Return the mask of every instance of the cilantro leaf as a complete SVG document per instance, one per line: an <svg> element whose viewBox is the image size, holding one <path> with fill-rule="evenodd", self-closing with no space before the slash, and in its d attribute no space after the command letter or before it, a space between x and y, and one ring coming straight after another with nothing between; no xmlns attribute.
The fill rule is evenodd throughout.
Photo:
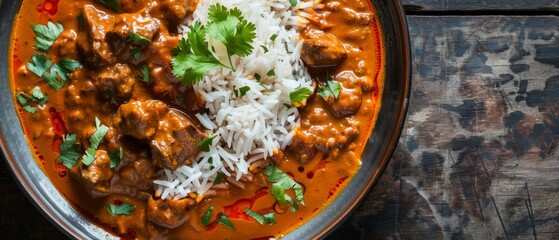
<svg viewBox="0 0 559 240"><path fill-rule="evenodd" d="M319 90L318 94L325 99L330 98L328 97L333 96L335 100L336 99L338 98L341 90L341 86L338 82L332 81L327 81L325 86L319 89Z"/></svg>
<svg viewBox="0 0 559 240"><path fill-rule="evenodd" d="M238 89L239 90L234 90L234 93L236 97L241 97L246 95L246 94L250 89L250 87L248 86L244 86Z"/></svg>
<svg viewBox="0 0 559 240"><path fill-rule="evenodd" d="M200 148L205 152L209 152L210 148L211 145L213 140L218 136L214 135L212 136L210 136L204 139L196 145Z"/></svg>
<svg viewBox="0 0 559 240"><path fill-rule="evenodd" d="M223 65L208 49L208 44L205 39L205 30L199 22L196 22L190 26L190 31L187 35L188 39L181 38L179 45L174 51L178 53L171 61L173 68L172 73L184 83L187 84L192 85L202 80L205 75L211 70L218 67L223 66Z"/></svg>
<svg viewBox="0 0 559 240"><path fill-rule="evenodd" d="M209 207L202 217L201 220L202 225L206 227L210 224L211 216L212 213L214 208L213 205L210 205Z"/></svg>
<svg viewBox="0 0 559 240"><path fill-rule="evenodd" d="M226 175L222 172L219 172L213 182L214 185L216 185L222 182L223 178Z"/></svg>
<svg viewBox="0 0 559 240"><path fill-rule="evenodd" d="M123 149L121 146L118 150L114 152L109 155L110 164L110 168L117 168L120 163L123 157Z"/></svg>
<svg viewBox="0 0 559 240"><path fill-rule="evenodd" d="M275 214L274 212L269 212L271 213L267 213L263 215L264 219L264 223L271 225L276 223Z"/></svg>
<svg viewBox="0 0 559 240"><path fill-rule="evenodd" d="M22 106L24 110L31 113L35 113L37 110L38 109L29 105L28 100L25 93L19 92L21 93L16 94L16 98L21 106Z"/></svg>
<svg viewBox="0 0 559 240"><path fill-rule="evenodd" d="M269 50L266 46L262 45L259 46L263 49L264 53L267 53Z"/></svg>
<svg viewBox="0 0 559 240"><path fill-rule="evenodd" d="M267 76L271 77L276 75L275 72L275 71L276 70L272 69L267 72Z"/></svg>
<svg viewBox="0 0 559 240"><path fill-rule="evenodd" d="M276 34L274 34L270 36L270 40L272 41L276 41L274 40L279 36Z"/></svg>
<svg viewBox="0 0 559 240"><path fill-rule="evenodd" d="M129 35L129 37L133 44L142 45L146 45L151 43L151 40L147 39L140 35L136 33L132 32L130 32Z"/></svg>
<svg viewBox="0 0 559 240"><path fill-rule="evenodd" d="M33 49L47 53L54 41L57 39L64 29L64 27L59 23L53 23L49 21L46 25L37 24L31 26L36 36L34 39L37 44L33 46Z"/></svg>
<svg viewBox="0 0 559 240"><path fill-rule="evenodd" d="M60 154L57 158L57 161L61 162L69 169L73 168L77 163L78 159L83 155L79 152L80 146L80 145L76 143L76 135L74 134L68 134L63 137L63 141L61 145L59 146Z"/></svg>
<svg viewBox="0 0 559 240"><path fill-rule="evenodd" d="M121 6L118 0L96 0L99 4L116 12L120 12L121 10Z"/></svg>
<svg viewBox="0 0 559 240"><path fill-rule="evenodd" d="M208 15L209 21L204 27L200 22L196 22L189 27L190 31L187 35L187 39L180 39L178 47L174 50L175 56L171 61L173 68L172 73L184 83L192 85L202 80L209 71L218 67L224 67L236 71L233 65L231 58L234 54L240 57L248 56L253 52L252 42L256 36L255 32L256 28L254 24L247 21L243 18L242 13L238 8L229 9L219 4L210 6ZM227 50L227 56L229 61L229 65L224 64L214 56L215 49L209 50L209 45L206 39L207 36L223 43Z"/></svg>
<svg viewBox="0 0 559 240"><path fill-rule="evenodd" d="M244 212L249 216L255 220L261 225L265 223L271 225L275 223L276 223L275 217L275 213L273 212L267 213L263 215L261 215L253 211L248 208L244 208Z"/></svg>
<svg viewBox="0 0 559 240"><path fill-rule="evenodd" d="M96 131L91 135L89 139L90 145L88 149L86 149L85 154L83 155L82 162L86 165L90 166L89 165L95 161L95 152L97 149L100 143L109 129L106 125L101 124L100 120L96 117L95 120L96 127Z"/></svg>
<svg viewBox="0 0 559 240"><path fill-rule="evenodd" d="M140 70L142 74L142 78L139 79L144 82L149 83L151 80L150 70L147 64L144 64L141 68Z"/></svg>
<svg viewBox="0 0 559 240"><path fill-rule="evenodd" d="M52 62L51 60L46 58L46 55L42 54L36 54L32 56L32 60L28 63L28 69L35 74L40 77L51 67Z"/></svg>
<svg viewBox="0 0 559 240"><path fill-rule="evenodd" d="M134 212L135 207L134 205L123 202L118 206L113 204L112 203L105 206L106 209L108 213L114 216L115 215L132 215L133 210Z"/></svg>
<svg viewBox="0 0 559 240"><path fill-rule="evenodd" d="M31 100L37 103L42 107L43 106L48 102L49 98L47 95L43 94L40 88L41 87L35 86L32 90L32 98Z"/></svg>
<svg viewBox="0 0 559 240"><path fill-rule="evenodd" d="M133 49L130 49L129 53L131 53L129 54L135 58L133 59L139 60L141 57L141 52L136 48L132 48Z"/></svg>
<svg viewBox="0 0 559 240"><path fill-rule="evenodd" d="M32 89L32 93L31 96L23 92L20 92L16 94L16 98L18 102L23 108L26 111L31 113L35 113L37 110L37 108L30 105L30 101L39 104L41 107L44 106L49 99L49 97L42 93L40 87L37 86Z"/></svg>
<svg viewBox="0 0 559 240"><path fill-rule="evenodd" d="M293 7L297 6L298 2L298 0L289 0L289 1L292 7L293 5Z"/></svg>
<svg viewBox="0 0 559 240"><path fill-rule="evenodd" d="M294 106L296 106L296 103L299 103L305 101L310 95L312 93L310 89L306 87L302 87L290 93L290 98Z"/></svg>
<svg viewBox="0 0 559 240"><path fill-rule="evenodd" d="M235 228L229 219L225 214L225 213L222 212L220 218L216 221L224 225L233 230L235 230Z"/></svg>
<svg viewBox="0 0 559 240"><path fill-rule="evenodd" d="M272 194L276 199L280 205L285 205L288 201L292 206L292 211L298 209L298 202L304 205L303 189L301 185L292 179L280 169L274 165L270 165L263 170L264 174L268 177L267 180L268 182L273 183L271 190ZM293 188L297 202L293 201L289 195L285 194L285 190Z"/></svg>
<svg viewBox="0 0 559 240"><path fill-rule="evenodd" d="M44 71L40 76L46 81L49 86L58 91L71 79L68 76L68 74L73 71L77 68L82 66L80 62L75 60L69 59L64 59L56 64L50 67L50 72ZM36 74L39 72L35 72ZM46 60L49 61L51 60Z"/></svg>
<svg viewBox="0 0 559 240"><path fill-rule="evenodd" d="M245 213L249 216L255 220L261 225L264 223L264 217L261 215L253 211L248 208L245 207L244 210Z"/></svg>

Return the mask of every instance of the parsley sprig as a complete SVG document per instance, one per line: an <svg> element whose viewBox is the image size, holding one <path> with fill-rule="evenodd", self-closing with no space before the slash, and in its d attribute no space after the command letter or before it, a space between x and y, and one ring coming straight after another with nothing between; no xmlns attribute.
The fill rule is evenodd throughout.
<svg viewBox="0 0 559 240"><path fill-rule="evenodd" d="M290 210L293 212L299 208L299 204L304 205L303 189L301 185L292 179L280 169L274 165L270 165L263 170L264 174L268 177L267 180L268 182L273 183L271 189L272 194L276 199L280 205L285 206L288 202L291 206ZM284 191L289 189L293 189L295 194L296 202Z"/></svg>
<svg viewBox="0 0 559 240"><path fill-rule="evenodd" d="M251 54L253 50L252 42L256 36L256 28L254 24L248 21L242 16L242 12L237 8L229 9L219 4L209 6L208 24L203 25L199 22L194 22L189 28L187 39L183 38L180 40L179 45L175 51L176 55L171 61L173 68L173 74L186 84L192 85L202 80L205 75L211 70L220 67L224 67L236 71L232 61L233 56L245 57ZM209 45L208 38L218 41L225 46L228 60L227 64L222 63L216 56L215 47Z"/></svg>
<svg viewBox="0 0 559 240"><path fill-rule="evenodd" d="M134 205L123 202L121 204L117 206L118 205L112 204L112 203L105 206L106 209L108 213L114 216L115 215L132 215L133 210L134 212L135 207Z"/></svg>
<svg viewBox="0 0 559 240"><path fill-rule="evenodd" d="M39 106L43 107L49 99L47 95L42 93L41 88L37 86L32 89L32 91L31 95L29 95L23 92L20 92L16 94L16 98L25 111L32 113L35 113L37 110L37 108L30 105L29 102L34 102L38 104Z"/></svg>
<svg viewBox="0 0 559 240"><path fill-rule="evenodd" d="M63 137L63 141L61 145L59 146L59 150L61 151L60 155L57 157L57 161L58 161L62 163L69 169L73 168L77 163L78 160L82 155L79 150L80 150L80 145L76 143L76 134L68 134Z"/></svg>
<svg viewBox="0 0 559 240"><path fill-rule="evenodd" d="M103 125L97 117L95 119L96 131L91 135L89 139L90 145L88 149L86 149L85 154L83 155L82 162L86 165L90 166L89 165L95 161L95 153L99 145L107 132L108 132L109 128L105 125Z"/></svg>
<svg viewBox="0 0 559 240"><path fill-rule="evenodd" d="M35 50L47 53L56 39L57 39L64 29L64 27L59 23L55 23L48 21L47 25L37 24L31 26L36 36L34 39L36 43L33 47Z"/></svg>
<svg viewBox="0 0 559 240"><path fill-rule="evenodd" d="M28 64L28 68L29 70L45 80L47 84L57 91L61 90L66 83L70 81L68 74L78 68L82 66L80 62L75 60L69 59L64 59L53 65L51 60L47 59L46 55L42 54L36 54L32 56L32 60Z"/></svg>

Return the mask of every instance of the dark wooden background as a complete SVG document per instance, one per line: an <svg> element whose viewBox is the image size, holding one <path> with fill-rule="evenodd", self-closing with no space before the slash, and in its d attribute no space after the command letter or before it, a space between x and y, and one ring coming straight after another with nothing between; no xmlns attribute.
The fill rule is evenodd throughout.
<svg viewBox="0 0 559 240"><path fill-rule="evenodd" d="M343 225L330 235L328 239L559 239L559 48L559 2L554 0L404 0L408 16L412 46L413 78L412 98L406 124L400 142L389 166L376 187ZM0 239L65 239L63 235L42 216L25 197L12 178L2 160L0 164Z"/></svg>

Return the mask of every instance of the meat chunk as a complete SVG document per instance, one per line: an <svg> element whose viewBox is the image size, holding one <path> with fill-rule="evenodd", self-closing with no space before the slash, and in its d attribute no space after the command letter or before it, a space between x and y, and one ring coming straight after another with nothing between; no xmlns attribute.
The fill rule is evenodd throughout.
<svg viewBox="0 0 559 240"><path fill-rule="evenodd" d="M125 148L124 155L117 173L114 177L112 191L114 193L118 193L143 199L147 199L151 194L150 192L153 187L153 180L155 180L157 176L157 166L153 164L149 157L148 152L146 148L133 151L129 150L133 148L142 148L142 146L137 146L133 147L127 146Z"/></svg>
<svg viewBox="0 0 559 240"><path fill-rule="evenodd" d="M114 170L110 168L110 160L107 152L101 150L97 150L95 154L95 161L88 166L80 162L80 164L73 168L70 172L73 177L80 181L92 197L102 197L108 195L111 191L111 181L114 175Z"/></svg>
<svg viewBox="0 0 559 240"><path fill-rule="evenodd" d="M191 164L194 158L201 150L196 145L206 137L206 134L197 129L191 121L186 116L171 110L159 123L158 129L151 139L150 144L150 149L153 162L163 168L174 170L184 164L188 165Z"/></svg>
<svg viewBox="0 0 559 240"><path fill-rule="evenodd" d="M119 55L121 51L128 49L126 44L134 44L140 46L144 45L134 41L131 38L131 34L136 34L141 37L150 41L156 36L160 29L158 20L153 18L142 12L127 14L119 14L116 18L112 27L107 31L106 40L112 48L115 54Z"/></svg>
<svg viewBox="0 0 559 240"><path fill-rule="evenodd" d="M358 111L361 105L362 101L362 93L361 80L356 77L351 71L344 71L334 77L334 80L340 83L341 88L338 98L330 97L325 100L326 104L329 108L330 111L334 116L339 118L347 116L352 115Z"/></svg>
<svg viewBox="0 0 559 240"><path fill-rule="evenodd" d="M195 203L193 199L185 198L176 200L162 199L154 200L151 196L147 203L147 216L148 220L160 226L168 228L175 228L181 225L189 219L188 208Z"/></svg>
<svg viewBox="0 0 559 240"><path fill-rule="evenodd" d="M105 34L114 26L114 17L102 11L101 11L90 5L86 5L83 11L84 25L84 29L78 33L77 43L78 49L84 57L83 58L86 64L95 67L101 67L105 65L113 63L116 61L109 46L105 40Z"/></svg>
<svg viewBox="0 0 559 240"><path fill-rule="evenodd" d="M159 0L159 2L155 8L151 9L150 14L160 19L165 19L168 23L168 24L171 29L171 25L175 25L181 23L186 16L192 13L196 10L198 4L198 0Z"/></svg>
<svg viewBox="0 0 559 240"><path fill-rule="evenodd" d="M339 154L354 137L358 135L359 131L359 123L350 117L339 119L333 116L328 110L316 105L316 96L312 101L311 105L303 111L309 111L302 115L300 126L295 132L290 147L296 154L294 155L303 163L313 158L318 151L328 153L332 157L337 157Z"/></svg>
<svg viewBox="0 0 559 240"><path fill-rule="evenodd" d="M113 121L114 126L118 128L123 134L134 137L138 139L148 139L154 135L158 127L161 117L166 114L169 110L167 105L160 101L131 101L120 106Z"/></svg>
<svg viewBox="0 0 559 240"><path fill-rule="evenodd" d="M341 61L345 59L347 55L347 51L343 45L343 43L337 39L334 35L317 30L311 30L305 34L305 38L303 43L301 57L304 62L310 67L314 67L337 66Z"/></svg>
<svg viewBox="0 0 559 240"><path fill-rule="evenodd" d="M102 69L95 78L94 84L103 96L110 98L114 97L116 99L120 101L125 101L131 98L136 82L133 76L131 69L125 64L118 63L113 65L108 66Z"/></svg>

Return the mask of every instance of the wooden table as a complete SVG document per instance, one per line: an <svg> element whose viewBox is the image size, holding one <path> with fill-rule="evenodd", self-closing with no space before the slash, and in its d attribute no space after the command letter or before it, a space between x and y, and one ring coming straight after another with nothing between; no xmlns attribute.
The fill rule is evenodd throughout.
<svg viewBox="0 0 559 240"><path fill-rule="evenodd" d="M400 142L389 166L376 187L342 226L332 233L329 239L559 239L559 17L559 3L555 0L405 0L412 44L413 84L410 109ZM6 170L4 161L0 161L0 236L4 239L54 239L65 238L29 203Z"/></svg>

